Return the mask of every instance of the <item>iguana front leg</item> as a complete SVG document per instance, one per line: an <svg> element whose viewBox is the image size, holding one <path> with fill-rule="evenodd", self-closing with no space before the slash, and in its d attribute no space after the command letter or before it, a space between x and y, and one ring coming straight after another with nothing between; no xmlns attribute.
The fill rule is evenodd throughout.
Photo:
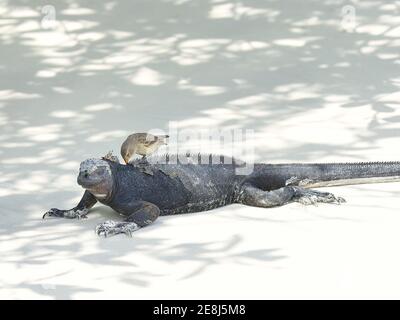
<svg viewBox="0 0 400 320"><path fill-rule="evenodd" d="M242 188L238 201L246 205L261 207L270 207L281 206L293 202L299 202L306 205L321 203L329 203L340 204L346 201L343 198L334 196L332 193L318 191L296 186L287 186L271 191L265 191L253 186L250 184L245 184Z"/></svg>
<svg viewBox="0 0 400 320"><path fill-rule="evenodd" d="M50 209L50 210L45 213L42 218L48 217L52 217L67 218L72 219L76 218L78 219L85 218L88 213L89 209L93 207L97 200L90 192L86 190L80 201L77 206L71 209L67 210L62 210L55 208Z"/></svg>
<svg viewBox="0 0 400 320"><path fill-rule="evenodd" d="M104 222L98 225L95 230L96 234L99 236L107 237L122 233L128 236L132 236L133 232L150 224L154 222L158 217L160 213L159 208L155 205L151 203L143 201L136 201L126 205L122 208L118 210L118 212L127 216L125 220L121 222L110 220Z"/></svg>

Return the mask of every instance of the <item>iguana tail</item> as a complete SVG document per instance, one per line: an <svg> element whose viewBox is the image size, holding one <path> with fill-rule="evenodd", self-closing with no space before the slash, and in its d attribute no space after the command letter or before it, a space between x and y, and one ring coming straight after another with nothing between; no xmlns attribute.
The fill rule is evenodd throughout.
<svg viewBox="0 0 400 320"><path fill-rule="evenodd" d="M308 188L317 187L351 185L357 184L389 182L400 181L400 162L363 162L359 163L335 163L299 164L265 164L258 168L258 179L263 177L269 180L265 188L271 188L280 187L283 183L303 186Z"/></svg>

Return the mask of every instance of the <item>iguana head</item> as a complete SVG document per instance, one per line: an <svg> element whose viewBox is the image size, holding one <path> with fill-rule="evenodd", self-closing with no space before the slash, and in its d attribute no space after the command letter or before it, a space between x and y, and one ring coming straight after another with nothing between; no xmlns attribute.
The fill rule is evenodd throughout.
<svg viewBox="0 0 400 320"><path fill-rule="evenodd" d="M110 165L106 160L96 159L87 159L80 164L79 174L77 179L77 183L90 192L98 199L104 199L111 193L113 185L113 180L112 173Z"/></svg>

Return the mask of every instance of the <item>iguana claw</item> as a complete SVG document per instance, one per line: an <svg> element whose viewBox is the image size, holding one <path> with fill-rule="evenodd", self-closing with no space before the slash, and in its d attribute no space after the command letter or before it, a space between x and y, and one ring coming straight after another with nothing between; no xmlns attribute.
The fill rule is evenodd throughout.
<svg viewBox="0 0 400 320"><path fill-rule="evenodd" d="M52 217L63 217L63 213L61 212L64 210L60 210L55 208L51 208L51 209L43 214L42 219L45 219L47 216Z"/></svg>

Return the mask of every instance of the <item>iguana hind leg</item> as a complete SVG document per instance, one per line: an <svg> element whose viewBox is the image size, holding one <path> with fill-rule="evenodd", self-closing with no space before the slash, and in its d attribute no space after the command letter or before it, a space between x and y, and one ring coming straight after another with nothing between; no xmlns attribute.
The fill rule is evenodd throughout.
<svg viewBox="0 0 400 320"><path fill-rule="evenodd" d="M132 236L132 233L154 222L158 217L160 213L159 209L156 205L143 201L138 201L118 211L120 213L128 216L123 222L108 220L96 226L95 233L99 236L107 237L122 233L128 236Z"/></svg>
<svg viewBox="0 0 400 320"><path fill-rule="evenodd" d="M339 204L346 201L340 197L336 197L331 193L318 191L295 186L287 186L271 191L265 191L251 185L244 185L238 201L246 205L261 207L272 207L281 206L293 202L299 202L305 205L316 204L320 202L323 203L330 203Z"/></svg>

